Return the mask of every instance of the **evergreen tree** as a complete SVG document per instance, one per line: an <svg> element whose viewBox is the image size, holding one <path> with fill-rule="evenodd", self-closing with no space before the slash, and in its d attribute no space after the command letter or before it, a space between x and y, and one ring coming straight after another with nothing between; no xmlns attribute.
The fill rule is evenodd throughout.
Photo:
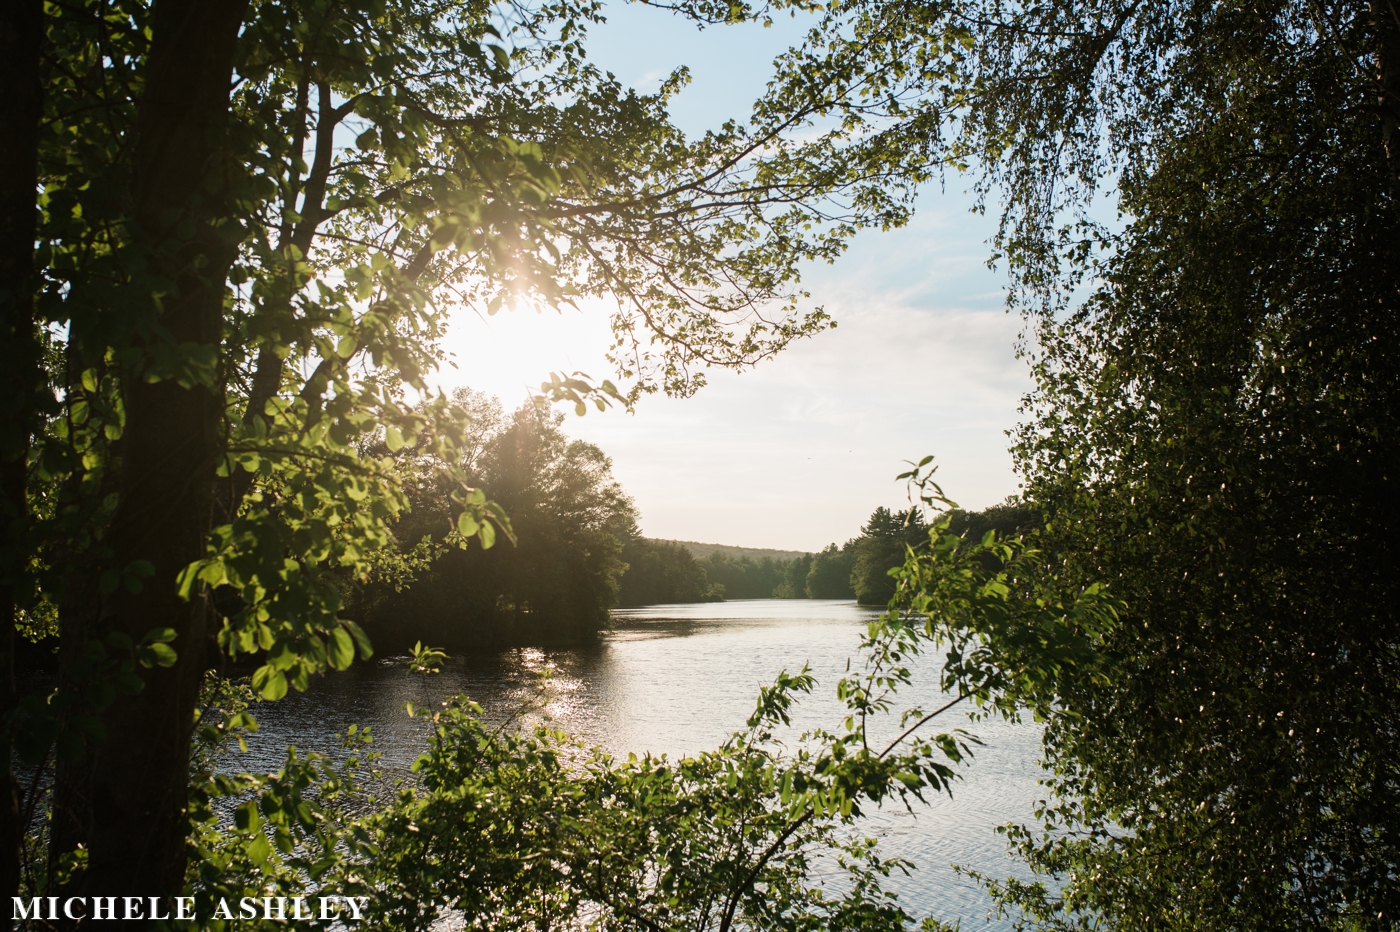
<svg viewBox="0 0 1400 932"><path fill-rule="evenodd" d="M885 605L895 593L895 582L889 571L904 565L907 548L927 545L929 527L918 509L894 512L882 506L874 512L854 542L851 575L851 587L861 605Z"/></svg>

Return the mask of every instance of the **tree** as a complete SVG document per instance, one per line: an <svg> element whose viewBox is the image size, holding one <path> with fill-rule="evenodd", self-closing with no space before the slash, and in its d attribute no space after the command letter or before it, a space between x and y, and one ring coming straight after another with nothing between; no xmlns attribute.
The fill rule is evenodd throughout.
<svg viewBox="0 0 1400 932"><path fill-rule="evenodd" d="M919 546L927 542L928 527L917 508L895 513L881 505L871 516L852 546L853 557L849 583L860 605L885 605L895 595L895 582L890 573L905 563L906 548Z"/></svg>
<svg viewBox="0 0 1400 932"><path fill-rule="evenodd" d="M1102 266L1106 284L1054 334L1046 332L1033 425L1021 434L1018 451L1029 497L1046 516L1046 545L1064 555L1066 584L1108 579L1132 607L1111 647L1124 671L1111 686L1076 682L1065 701L1082 719L1053 722L1046 743L1064 799L1047 817L1077 836L1020 839L1033 864L1062 875L1100 879L1073 883L1056 899L1075 916L1109 915L1119 928L1396 928L1400 847L1389 828L1400 815L1400 679L1395 530L1400 524L1392 424L1398 407L1400 215L1374 127L1353 110L1352 66L1337 49L1292 50L1271 30L1210 67L1236 69L1250 103L1218 108L1218 123L1179 134L1160 168L1123 192L1134 219ZM1038 891L1024 900L1044 916L1046 898Z"/></svg>
<svg viewBox="0 0 1400 932"><path fill-rule="evenodd" d="M774 591L783 577L783 565L768 556L756 561L746 556L734 557L718 551L706 557L701 563L711 584L721 585L726 599L772 599Z"/></svg>
<svg viewBox="0 0 1400 932"><path fill-rule="evenodd" d="M696 602L705 600L711 587L705 568L683 545L668 541L655 541L638 536L628 540L624 545L621 558L628 565L620 580L618 603L625 606Z"/></svg>
<svg viewBox="0 0 1400 932"><path fill-rule="evenodd" d="M563 432L563 416L526 403L508 418L501 415L499 402L459 388L453 401L474 411L472 437L459 464L474 485L491 489L496 502L510 515L516 545L483 549L463 537L457 525L450 478L440 462L421 463L422 479L408 494L411 510L393 526L407 559L426 548L426 566L405 576L385 574L361 591L346 613L359 619L376 644L401 651L418 640L453 648L508 644L587 641L605 629L625 566L620 558L625 544L636 536L636 509L611 474L611 461L594 445L569 439Z"/></svg>
<svg viewBox="0 0 1400 932"><path fill-rule="evenodd" d="M1046 834L1020 834L1021 850L1055 883L1003 885L1008 902L1031 910L1026 921L1054 928L1176 929L1393 928L1400 911L1400 851L1392 828L1400 814L1400 716L1395 539L1400 513L1395 470L1400 281L1400 19L1393 3L1271 2L1263 5L1125 2L1013 5L976 1L927 4L853 0L826 6L807 44L786 58L771 101L819 82L843 119L880 124L886 138L979 173L978 190L1004 207L994 249L1008 263L1037 381L1015 449L1027 501L1044 519L1043 548L1066 592L1106 581L1129 607L1108 645L1114 675L1062 681L1062 715L1051 715L1045 746L1058 798L1046 812ZM1107 187L1116 201L1117 223L1094 208Z"/></svg>
<svg viewBox="0 0 1400 932"><path fill-rule="evenodd" d="M1035 509L1014 497L1001 504L994 505L980 511L968 511L953 508L949 513L949 528L951 532L972 540L981 540L987 532L994 531L1000 540L1027 536L1041 529L1041 520Z"/></svg>
<svg viewBox="0 0 1400 932"><path fill-rule="evenodd" d="M29 601L24 571L30 561L26 466L42 400L41 340L36 329L33 299L35 269L34 250L36 219L33 194L37 186L37 151L42 94L39 61L43 32L42 0L20 0L0 11L0 99L0 124L7 128L0 142L0 516L3 541L0 545L0 721L12 718L17 702L14 665L16 631L24 605ZM12 771L13 737L7 725L0 730L0 896L17 889L20 872L19 850L23 833L20 792Z"/></svg>
<svg viewBox="0 0 1400 932"><path fill-rule="evenodd" d="M786 563L783 572L783 580L774 590L773 597L783 599L794 599L807 598L806 585L812 562L812 554L804 554Z"/></svg>
<svg viewBox="0 0 1400 932"><path fill-rule="evenodd" d="M846 599L855 597L851 585L851 570L853 559L851 541L845 548L839 548L833 543L812 556L806 582L807 597L817 599Z"/></svg>
<svg viewBox="0 0 1400 932"><path fill-rule="evenodd" d="M88 1L43 7L43 42L19 39L14 88L31 88L39 75L44 108L35 137L39 199L5 201L12 244L38 243L37 280L28 288L24 263L6 266L6 326L31 360L42 336L63 329L47 378L58 407L7 382L8 465L28 455L27 491L36 529L6 565L4 580L28 619L56 606L63 643L60 695L13 718L11 733L37 760L53 744L59 760L50 848L56 868L81 846L85 860L68 885L73 894L164 895L178 890L184 868L189 735L206 658L257 655L256 686L271 699L370 650L360 631L340 616L342 576L369 574L395 546L390 527L407 505L405 468L395 457L367 455L361 441L378 428L390 453L407 446L454 464L466 429L447 398L416 406L406 396L435 364L448 309L464 301L490 313L517 301L565 302L589 293L617 296L615 360L629 388L558 374L545 392L576 404L696 390L708 365L746 366L829 324L821 310L799 311L798 263L836 257L855 228L903 223L920 166L848 126L813 127L821 106L756 111L752 120L687 141L664 113L679 73L654 97L632 94L585 62L582 43L599 10L590 3L494 6L445 0L314 4L233 0ZM455 466L459 530L488 544L510 525ZM6 102L15 166L27 165L27 95ZM24 234L37 205L38 234Z"/></svg>

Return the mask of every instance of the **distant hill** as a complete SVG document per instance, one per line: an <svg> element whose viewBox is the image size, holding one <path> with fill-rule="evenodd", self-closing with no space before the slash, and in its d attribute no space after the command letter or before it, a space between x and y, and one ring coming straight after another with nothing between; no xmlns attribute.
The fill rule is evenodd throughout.
<svg viewBox="0 0 1400 932"><path fill-rule="evenodd" d="M754 561L759 561L766 557L779 562L787 562L807 554L805 552L758 548L749 548L691 541L658 539L653 539L660 543L677 544L687 549L698 559L702 559L713 553L723 553L734 559L746 557Z"/></svg>

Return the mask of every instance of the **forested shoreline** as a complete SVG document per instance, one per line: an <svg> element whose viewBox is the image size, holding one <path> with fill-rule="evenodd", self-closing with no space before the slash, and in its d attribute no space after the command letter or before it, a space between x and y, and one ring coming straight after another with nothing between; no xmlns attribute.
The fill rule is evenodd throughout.
<svg viewBox="0 0 1400 932"><path fill-rule="evenodd" d="M897 589L891 572L905 563L907 548L920 549L928 544L929 527L919 509L895 511L880 505L857 534L840 546L833 543L819 551L784 560L764 557L757 560L715 552L698 560L687 548L675 542L636 538L628 543L622 556L629 568L620 579L620 606L693 602L720 599L855 599L860 605L887 605ZM990 530L1006 538L1032 531L1038 523L1032 508L1007 502L977 512L953 508L949 513L952 533L978 540Z"/></svg>
<svg viewBox="0 0 1400 932"><path fill-rule="evenodd" d="M393 527L397 555L360 579L345 574L346 615L361 625L380 651L403 652L418 642L460 650L586 642L607 630L612 607L748 599L854 599L864 605L886 605L896 592L892 572L904 564L908 550L926 547L930 530L920 510L878 507L852 539L791 559L736 557L717 544L699 559L681 542L650 540L639 533L637 508L612 476L610 458L596 446L566 437L562 416L527 403L508 415L498 399L461 387L451 397L470 425L454 465L473 483L489 489L510 518L515 541L509 546L485 548L459 534L448 488L442 482L441 462L405 451L394 455L420 477L408 490L408 507ZM979 512L951 511L952 532L980 540L988 530L1012 537L1034 526L1031 510L1005 503Z"/></svg>

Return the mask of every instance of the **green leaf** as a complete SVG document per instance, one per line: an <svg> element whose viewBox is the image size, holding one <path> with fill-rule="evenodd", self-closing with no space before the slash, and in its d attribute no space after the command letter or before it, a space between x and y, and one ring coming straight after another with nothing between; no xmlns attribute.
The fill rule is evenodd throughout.
<svg viewBox="0 0 1400 932"><path fill-rule="evenodd" d="M144 688L145 682L134 673L129 671L118 671L112 675L112 681L116 687L129 695L139 694Z"/></svg>
<svg viewBox="0 0 1400 932"><path fill-rule="evenodd" d="M350 634L343 628L337 628L331 632L327 645L327 662L333 669L340 670L348 669L354 658L354 645Z"/></svg>
<svg viewBox="0 0 1400 932"><path fill-rule="evenodd" d="M181 571L177 579L177 596L184 601L188 601L192 598L195 586L199 581L200 574L199 569L201 564L193 563Z"/></svg>
<svg viewBox="0 0 1400 932"><path fill-rule="evenodd" d="M287 679L283 673L269 665L263 665L253 674L252 683L254 689L266 700L275 701L284 697L288 690Z"/></svg>
<svg viewBox="0 0 1400 932"><path fill-rule="evenodd" d="M271 858L273 853L271 845L265 835L258 833L246 844L245 849L250 859L261 867L265 867Z"/></svg>
<svg viewBox="0 0 1400 932"><path fill-rule="evenodd" d="M234 812L234 823L238 830L244 832L257 832L264 823L255 803L250 801L238 806Z"/></svg>
<svg viewBox="0 0 1400 932"><path fill-rule="evenodd" d="M139 651L141 665L150 668L156 666L168 668L174 665L178 658L176 651L163 641L141 647Z"/></svg>
<svg viewBox="0 0 1400 932"><path fill-rule="evenodd" d="M359 650L362 660L368 660L374 655L370 640L364 631L355 621L342 619L341 626L350 632Z"/></svg>

